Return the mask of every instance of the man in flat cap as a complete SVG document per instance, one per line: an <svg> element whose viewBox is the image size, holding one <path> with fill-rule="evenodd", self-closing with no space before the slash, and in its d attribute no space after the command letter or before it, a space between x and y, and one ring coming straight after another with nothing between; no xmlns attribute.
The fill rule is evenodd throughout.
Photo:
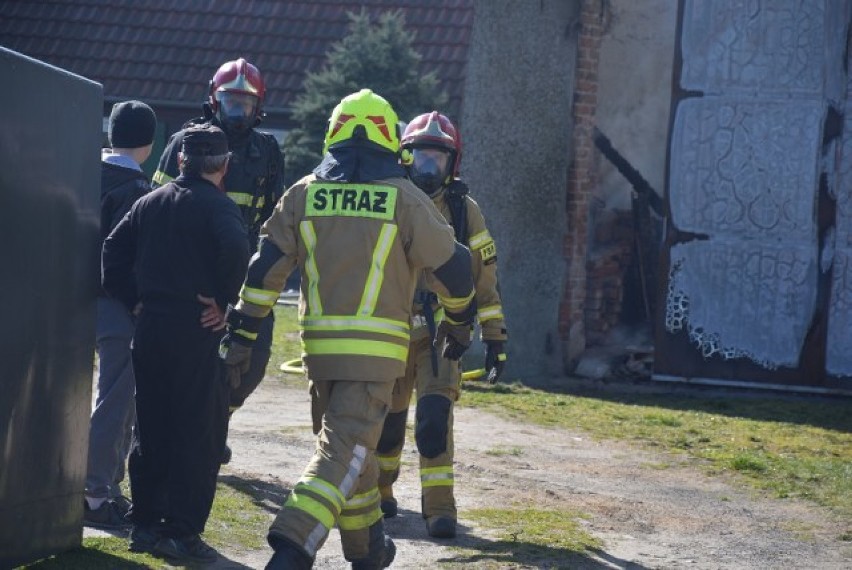
<svg viewBox="0 0 852 570"><path fill-rule="evenodd" d="M237 300L249 259L247 235L238 206L220 189L230 156L224 132L213 125L186 129L179 158L180 176L138 200L105 241L102 259L102 283L108 293L138 315L132 355L136 378L136 399L138 439L130 455L129 471L132 496L130 550L150 552L179 563L214 562L218 555L201 538L214 498L217 474L224 445L228 410L228 387L218 350L224 327L224 309Z"/></svg>

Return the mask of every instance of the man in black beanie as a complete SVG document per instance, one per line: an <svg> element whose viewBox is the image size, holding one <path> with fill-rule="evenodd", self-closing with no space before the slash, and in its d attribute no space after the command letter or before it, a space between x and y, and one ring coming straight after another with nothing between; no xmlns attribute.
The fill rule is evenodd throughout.
<svg viewBox="0 0 852 570"><path fill-rule="evenodd" d="M93 528L112 529L128 528L129 524L125 517L131 502L121 494L119 485L124 477L134 418L134 396L135 386L130 347L134 326L132 315L120 302L108 297L102 289L97 300L96 344L99 360L96 403L91 417L87 475L85 489L84 524ZM114 104L109 120L108 136L111 147L102 150L101 225L101 248L105 238L129 210L133 203L150 190L150 183L140 166L150 156L156 127L156 117L151 107L139 101L127 101Z"/></svg>

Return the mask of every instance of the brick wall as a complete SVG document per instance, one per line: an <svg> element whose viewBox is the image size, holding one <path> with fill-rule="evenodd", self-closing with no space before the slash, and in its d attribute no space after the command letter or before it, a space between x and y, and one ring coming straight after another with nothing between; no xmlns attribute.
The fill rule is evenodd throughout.
<svg viewBox="0 0 852 570"><path fill-rule="evenodd" d="M621 322L622 312L625 300L625 291L626 277L634 256L633 246L634 236L632 212L621 210L605 210L596 215L591 216L593 229L588 247L589 253L586 265L586 295L584 315L586 339L586 344L590 346L604 344L608 333Z"/></svg>
<svg viewBox="0 0 852 570"><path fill-rule="evenodd" d="M566 273L565 288L561 302L559 328L562 342L566 371L572 371L586 344L585 317L587 276L586 262L588 253L590 200L596 183L595 166L596 155L592 138L597 100L599 53L607 0L585 0L582 7L573 113L574 122L573 153L568 180L567 199L568 228L564 242L564 253L566 261Z"/></svg>

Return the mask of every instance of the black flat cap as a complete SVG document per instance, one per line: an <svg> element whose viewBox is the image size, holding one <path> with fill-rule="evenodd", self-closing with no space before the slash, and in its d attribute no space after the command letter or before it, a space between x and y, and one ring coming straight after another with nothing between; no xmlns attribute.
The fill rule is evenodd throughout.
<svg viewBox="0 0 852 570"><path fill-rule="evenodd" d="M218 127L211 125L199 125L190 127L184 131L182 145L182 153L186 156L218 156L228 154L228 142L225 133Z"/></svg>

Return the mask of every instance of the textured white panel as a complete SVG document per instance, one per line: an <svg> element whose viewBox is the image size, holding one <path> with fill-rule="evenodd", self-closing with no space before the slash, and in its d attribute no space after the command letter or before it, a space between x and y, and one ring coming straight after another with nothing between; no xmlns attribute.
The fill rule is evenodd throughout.
<svg viewBox="0 0 852 570"><path fill-rule="evenodd" d="M683 63L681 83L686 89L714 92L738 90L756 90L815 96L822 95L825 87L826 66L814 64L825 60L827 36L832 37L836 20L842 15L842 6L836 2L815 0L775 0L769 1L749 0L687 0L685 4L682 41Z"/></svg>
<svg viewBox="0 0 852 570"><path fill-rule="evenodd" d="M737 235L764 240L812 240L814 232L815 190L818 186L818 159L821 142L820 128L824 111L821 101L767 101L730 99L725 97L707 97L683 100L678 106L672 134L671 189L670 201L673 223L678 229L695 233Z"/></svg>
<svg viewBox="0 0 852 570"><path fill-rule="evenodd" d="M671 249L672 263L666 312L666 328L670 333L685 329L706 358L716 353L725 359L746 357L765 367L797 366L803 341L813 314L816 300L816 243L770 245L725 238L717 238L710 241L695 241L676 245Z"/></svg>

